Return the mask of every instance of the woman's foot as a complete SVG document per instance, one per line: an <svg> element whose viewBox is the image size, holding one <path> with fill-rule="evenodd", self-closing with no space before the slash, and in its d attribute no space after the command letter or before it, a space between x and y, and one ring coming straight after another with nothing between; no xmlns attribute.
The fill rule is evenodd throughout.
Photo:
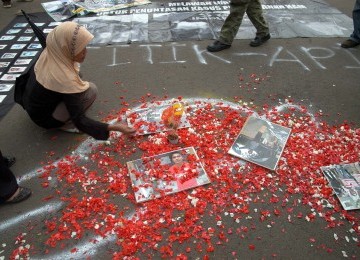
<svg viewBox="0 0 360 260"><path fill-rule="evenodd" d="M8 204L18 203L27 199L31 196L32 192L29 188L19 186L19 187L12 197L8 199L5 203Z"/></svg>
<svg viewBox="0 0 360 260"><path fill-rule="evenodd" d="M70 120L69 122L64 124L63 126L59 128L59 130L69 133L75 133L82 134L82 132L77 128L75 126Z"/></svg>
<svg viewBox="0 0 360 260"><path fill-rule="evenodd" d="M76 133L81 134L82 132L78 129L76 127L72 128L65 128L62 127L58 129L64 132L71 133Z"/></svg>

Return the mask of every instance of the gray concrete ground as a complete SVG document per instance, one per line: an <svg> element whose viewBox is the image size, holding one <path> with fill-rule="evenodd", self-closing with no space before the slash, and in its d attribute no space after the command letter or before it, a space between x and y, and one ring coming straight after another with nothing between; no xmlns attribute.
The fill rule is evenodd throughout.
<svg viewBox="0 0 360 260"><path fill-rule="evenodd" d="M360 76L360 49L347 50L341 49L339 43L345 39L339 38L295 38L293 39L272 39L265 45L255 49L249 46L247 40L236 40L231 49L212 55L203 52L200 56L195 50L204 50L211 41L186 41L175 43L163 43L158 47L152 48L153 53L150 61L148 50L144 45L135 43L125 47L110 46L90 49L82 70L85 78L96 83L99 88L99 97L88 114L95 118L99 118L122 107L118 96L124 96L130 107L139 105L138 100L147 93L161 97L167 94L170 98L180 96L191 98L211 98L232 100L234 96L240 96L245 102L252 102L259 107L265 104L272 106L277 105L279 100L289 98L305 106L313 113L320 111L327 115L323 118L332 125L345 121L354 122L354 128L360 127L360 92L359 88ZM334 239L334 232L325 228L325 224L321 222L309 223L305 221L292 225L284 218L281 225L288 231L284 234L280 228L275 229L259 228L247 238L249 244L262 237L261 244L253 251L247 249L237 250L238 241L230 241L228 246L207 255L214 259L227 259L236 258L230 253L235 250L239 259L254 259L271 258L272 252L276 252L281 259L338 259L343 256L342 251L346 251L349 257L360 255L357 243ZM84 141L87 137L40 129L30 121L26 114L19 106L15 106L0 123L0 146L3 153L17 156L17 164L11 169L19 177L40 167L47 161L62 158L68 154ZM47 193L41 186L38 177L22 182L33 189L33 197L22 204L0 207L0 223L6 223L6 220L29 214L37 207L47 205L42 199ZM1 232L1 241L7 244L0 255L8 256L15 247L13 237L22 232L26 232L27 226L36 223L41 230L42 224L35 219L30 218L25 221L9 227ZM19 9L23 9L30 13L43 11L39 0L31 2L14 2L11 9L0 8L0 29L4 28L14 17ZM239 74L247 78L252 74L268 78L261 83L256 91L239 88ZM351 17L351 12L354 1L345 1L327 0L329 4ZM309 237L315 237L319 245L323 243L334 249L333 253L328 253L309 243ZM105 260L112 257L107 252L111 246L107 245L97 251L93 258L98 259L101 255ZM344 225L335 231L346 236L350 225L345 221ZM313 59L306 53L306 49L310 50L314 57L333 53L332 57L321 59ZM170 63L165 62L173 60L172 46L177 46L177 60L184 62ZM291 53L297 57L298 62L288 62L283 60L292 59ZM274 55L281 49L281 55L274 61ZM116 62L112 55L117 49ZM269 95L275 95L275 99L268 99ZM37 255L37 259L50 257ZM49 157L49 152L54 152L55 156ZM256 52L260 55L244 55ZM198 256L194 253L190 256L194 259Z"/></svg>

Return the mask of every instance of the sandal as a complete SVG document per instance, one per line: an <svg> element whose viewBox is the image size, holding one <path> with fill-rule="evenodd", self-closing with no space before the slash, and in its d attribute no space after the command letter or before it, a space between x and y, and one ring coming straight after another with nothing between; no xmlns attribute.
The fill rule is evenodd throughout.
<svg viewBox="0 0 360 260"><path fill-rule="evenodd" d="M16 161L16 158L14 157L7 156L3 156L4 164L5 162L6 167L10 168Z"/></svg>
<svg viewBox="0 0 360 260"><path fill-rule="evenodd" d="M70 119L69 121L65 122L66 123L62 126L58 128L60 130L64 132L71 133L83 134L83 132L78 129L73 123Z"/></svg>
<svg viewBox="0 0 360 260"><path fill-rule="evenodd" d="M58 129L64 132L71 133L83 134L83 132L82 132L77 128L76 127L70 128L62 127Z"/></svg>
<svg viewBox="0 0 360 260"><path fill-rule="evenodd" d="M27 199L31 196L32 192L29 188L19 186L19 192L16 196L11 199L6 201L5 203L7 204L11 204L18 203Z"/></svg>

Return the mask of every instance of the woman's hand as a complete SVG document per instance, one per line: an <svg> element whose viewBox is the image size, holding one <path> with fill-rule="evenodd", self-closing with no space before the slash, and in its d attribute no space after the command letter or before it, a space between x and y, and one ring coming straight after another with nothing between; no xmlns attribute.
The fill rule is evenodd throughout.
<svg viewBox="0 0 360 260"><path fill-rule="evenodd" d="M115 123L117 124L108 125L108 129L109 131L113 131L122 132L124 134L132 134L136 132L136 129L132 128L127 125L123 123Z"/></svg>

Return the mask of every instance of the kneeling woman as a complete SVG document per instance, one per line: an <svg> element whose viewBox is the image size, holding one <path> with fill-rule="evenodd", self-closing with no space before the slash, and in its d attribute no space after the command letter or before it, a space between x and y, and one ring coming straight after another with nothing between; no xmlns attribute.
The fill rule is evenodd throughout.
<svg viewBox="0 0 360 260"><path fill-rule="evenodd" d="M82 80L79 75L79 64L84 61L87 52L86 47L94 36L83 27L76 23L72 22L64 22L48 34L46 41L46 47L41 54L35 65L31 68L30 75L23 98L23 105L32 120L38 125L44 128L58 128L65 131L72 132L80 131L88 134L96 139L105 140L109 138L109 131L117 131L128 135L136 131L123 123L109 124L96 121L89 118L85 115L86 110L90 107L96 98L97 90L95 84Z"/></svg>

